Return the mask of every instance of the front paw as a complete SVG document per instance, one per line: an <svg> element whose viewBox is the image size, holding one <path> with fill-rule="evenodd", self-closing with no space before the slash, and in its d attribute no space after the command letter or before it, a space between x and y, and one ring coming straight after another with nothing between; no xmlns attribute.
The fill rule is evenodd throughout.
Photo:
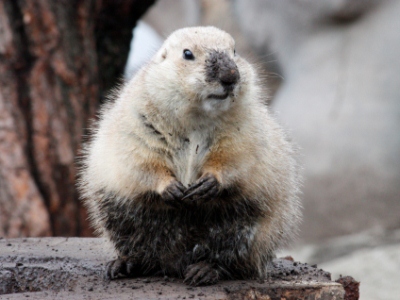
<svg viewBox="0 0 400 300"><path fill-rule="evenodd" d="M220 191L220 184L214 175L207 173L185 191L185 195L182 200L189 199L193 201L197 201L199 200L204 203L209 201L213 199L217 196Z"/></svg>
<svg viewBox="0 0 400 300"><path fill-rule="evenodd" d="M184 196L184 194L185 188L181 182L174 180L167 186L161 194L161 197L164 202L168 205L173 207L176 208L180 207L182 205L182 201L181 201Z"/></svg>
<svg viewBox="0 0 400 300"><path fill-rule="evenodd" d="M116 279L122 277L130 277L139 276L140 274L140 266L132 260L124 258L118 258L118 259L108 262L105 268L105 278L108 279Z"/></svg>

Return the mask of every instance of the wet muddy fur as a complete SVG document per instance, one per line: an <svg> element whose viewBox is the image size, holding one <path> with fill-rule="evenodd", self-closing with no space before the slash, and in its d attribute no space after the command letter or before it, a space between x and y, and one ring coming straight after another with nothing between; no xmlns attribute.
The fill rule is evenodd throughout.
<svg viewBox="0 0 400 300"><path fill-rule="evenodd" d="M171 209L163 205L161 197L155 193L150 193L140 196L140 201L143 205L129 205L133 202L116 200L117 195L109 194L103 196L100 212L107 231L111 232L111 239L120 253L120 258L109 263L106 270L108 278L117 278L118 276L165 275L184 278L186 283L195 285L206 284L211 284L221 279L232 279L255 278L259 276L260 269L267 265L268 255L261 261L261 265L253 264L252 251L252 241L254 237L254 227L262 212L253 202L241 201L232 201L232 196L238 194L233 188L221 192L218 199L211 200L220 204L211 203L199 205L190 203L180 207Z"/></svg>

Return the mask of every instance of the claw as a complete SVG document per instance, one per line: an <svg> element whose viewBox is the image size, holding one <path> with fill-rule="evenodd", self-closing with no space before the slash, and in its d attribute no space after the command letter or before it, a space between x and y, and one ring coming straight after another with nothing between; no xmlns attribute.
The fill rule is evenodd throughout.
<svg viewBox="0 0 400 300"><path fill-rule="evenodd" d="M139 273L140 267L135 262L128 259L122 258L118 258L118 259L108 262L105 268L105 278L111 280L127 276L132 276L139 275Z"/></svg>
<svg viewBox="0 0 400 300"><path fill-rule="evenodd" d="M196 195L197 191L194 191L189 194L185 195L182 199L183 200L185 200L192 197L192 196Z"/></svg>
<svg viewBox="0 0 400 300"><path fill-rule="evenodd" d="M210 179L208 178L210 177L203 177L201 178L187 189L185 192L186 193L194 191L199 187L205 182ZM185 197L187 197L186 195Z"/></svg>
<svg viewBox="0 0 400 300"><path fill-rule="evenodd" d="M161 196L165 203L171 206L176 208L179 207L181 201L184 195L185 188L182 183L181 183L177 181L173 181L172 183L168 185L162 193Z"/></svg>
<svg viewBox="0 0 400 300"><path fill-rule="evenodd" d="M188 283L189 280L198 272L201 267L201 265L199 264L191 264L193 265L189 265L186 271L184 282L184 283Z"/></svg>
<svg viewBox="0 0 400 300"><path fill-rule="evenodd" d="M197 200L201 200L208 201L210 200L217 195L219 191L220 185L218 181L215 177L215 176L210 174L206 174L206 175L202 177L185 191L185 196L181 199L184 200L194 197L195 196L197 197L191 201Z"/></svg>
<svg viewBox="0 0 400 300"><path fill-rule="evenodd" d="M209 285L214 284L218 282L218 273L215 269L214 272L210 272L206 274L207 275L203 277L202 280L199 281L199 285Z"/></svg>
<svg viewBox="0 0 400 300"><path fill-rule="evenodd" d="M118 278L118 275L121 274L126 274L126 262L122 259L119 258L119 259L114 260L107 263L105 275L106 279L114 279Z"/></svg>
<svg viewBox="0 0 400 300"><path fill-rule="evenodd" d="M214 267L213 269L212 265L205 262L198 262L200 263L193 264L188 266L184 281L184 283L195 286L203 285L207 285L214 284L218 282L219 276L218 272Z"/></svg>
<svg viewBox="0 0 400 300"><path fill-rule="evenodd" d="M215 186L210 189L204 194L203 195L198 197L198 200L204 200L206 201L210 200L218 194L219 190L220 189L216 186Z"/></svg>

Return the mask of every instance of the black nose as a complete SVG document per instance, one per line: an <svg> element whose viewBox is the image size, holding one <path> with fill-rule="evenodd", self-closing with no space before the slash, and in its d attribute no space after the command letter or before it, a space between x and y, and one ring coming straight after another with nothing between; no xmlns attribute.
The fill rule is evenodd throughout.
<svg viewBox="0 0 400 300"><path fill-rule="evenodd" d="M229 68L221 68L219 75L219 80L222 85L227 88L232 89L237 82L238 82L239 76L239 74L236 65L232 68L232 66Z"/></svg>
<svg viewBox="0 0 400 300"><path fill-rule="evenodd" d="M239 80L240 76L236 63L224 52L215 50L211 50L209 54L205 62L206 62L205 69L206 67L206 81L210 82L215 81L219 82L226 90L232 90Z"/></svg>

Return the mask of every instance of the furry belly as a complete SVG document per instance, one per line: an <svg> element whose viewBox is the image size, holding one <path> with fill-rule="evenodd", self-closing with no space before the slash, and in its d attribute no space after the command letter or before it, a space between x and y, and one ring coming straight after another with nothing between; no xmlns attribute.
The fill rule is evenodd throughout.
<svg viewBox="0 0 400 300"><path fill-rule="evenodd" d="M203 260L225 266L227 270L234 269L245 263L249 264L255 234L257 229L252 212L244 210L239 212L228 205L223 208L200 207L194 206L187 209L166 209L151 205L134 205L129 201L124 202L123 207L115 201L108 201L107 208L108 212L104 211L105 226L120 256L131 257L137 259L149 274L156 270L176 276L181 276L188 265ZM254 267L249 269L254 271Z"/></svg>

